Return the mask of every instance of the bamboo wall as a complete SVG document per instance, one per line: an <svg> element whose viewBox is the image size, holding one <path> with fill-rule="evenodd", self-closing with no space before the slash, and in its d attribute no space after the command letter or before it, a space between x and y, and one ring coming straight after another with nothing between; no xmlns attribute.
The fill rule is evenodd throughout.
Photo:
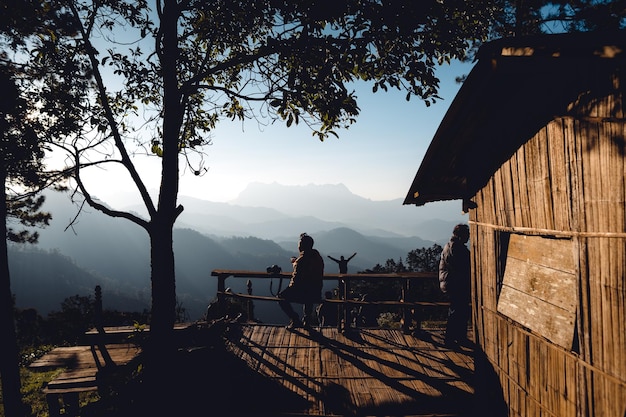
<svg viewBox="0 0 626 417"><path fill-rule="evenodd" d="M618 73L610 75L615 92L599 98L585 97L573 104L568 114L555 118L505 162L473 199L477 206L470 214L475 332L477 339L498 375L510 417L551 416L593 416L626 417L626 124L624 118L624 90ZM551 240L555 246L566 239L574 249L577 286L575 336L570 347L559 346L516 322L514 317L508 317L498 312L499 283L505 270L506 248L501 239L511 233L561 238Z"/></svg>

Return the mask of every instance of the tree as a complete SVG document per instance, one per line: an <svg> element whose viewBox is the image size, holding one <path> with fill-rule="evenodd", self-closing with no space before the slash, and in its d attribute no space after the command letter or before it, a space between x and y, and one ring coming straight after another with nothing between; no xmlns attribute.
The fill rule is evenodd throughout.
<svg viewBox="0 0 626 417"><path fill-rule="evenodd" d="M498 37L533 35L544 33L552 33L586 31L597 31L604 30L613 31L626 28L626 1L621 0L504 0L501 6L504 13L500 14L500 19L493 27L493 37Z"/></svg>
<svg viewBox="0 0 626 417"><path fill-rule="evenodd" d="M14 324L14 316L13 311L14 307L10 283L6 235L8 235L6 220L7 216L6 191L5 186L1 186L2 192L0 204L0 219L4 219L1 228L4 237L0 245L0 264L1 268L0 275L0 332L5 340L6 346L0 361L0 375L2 375L2 388L5 411L8 415L24 415L20 390L21 386L18 363L17 337ZM0 115L0 132L3 145L8 143L9 122L8 117L17 101L17 89L6 72L0 72L0 88L6 96ZM8 168L5 163L0 163L0 179L4 185L8 174Z"/></svg>
<svg viewBox="0 0 626 417"><path fill-rule="evenodd" d="M77 344L89 328L95 327L94 316L94 299L90 296L80 296L78 294L67 298L62 302L60 311L54 311L49 313L47 319L49 323L54 323L56 328L55 331L56 343L62 341L66 343Z"/></svg>
<svg viewBox="0 0 626 417"><path fill-rule="evenodd" d="M406 261L410 271L423 272L434 272L438 271L440 256L443 248L439 244L434 244L429 248L418 248L410 251L407 255Z"/></svg>
<svg viewBox="0 0 626 417"><path fill-rule="evenodd" d="M39 235L36 231L15 228L20 227L46 226L52 216L40 210L45 198L37 193L45 188L62 182L63 173L46 170L43 165L44 145L47 130L32 114L36 112L37 100L25 99L24 85L19 81L25 79L24 67L10 57L20 55L26 46L26 39L41 33L44 27L50 27L52 10L39 0L29 0L0 5L0 89L4 99L0 102L0 182L2 191L0 197L0 218L2 237L0 245L0 334L3 340L3 353L0 357L0 368L5 416L20 416L25 414L20 392L21 384L19 370L19 351L15 326L14 305L8 264L7 241L22 243L36 243Z"/></svg>
<svg viewBox="0 0 626 417"><path fill-rule="evenodd" d="M359 112L357 97L349 89L354 81L370 82L374 91L392 88L405 91L407 99L416 96L428 105L437 99L438 81L433 70L440 64L467 57L467 51L475 44L495 36L498 23L507 23L501 13L513 9L519 16L522 10L545 11L538 5L554 5L562 2L530 2L495 0L467 1L455 0L370 0L240 1L160 0L149 1L71 0L51 3L60 19L32 40L30 59L33 99L40 104L39 114L51 121L57 137L67 139L58 145L72 157L77 191L91 206L111 216L126 219L145 229L151 240L152 321L150 335L167 345L175 314L175 287L172 227L183 208L177 204L178 182L183 164L198 176L205 171L202 148L211 142L211 130L222 120L282 121L288 126L304 122L321 141L354 122ZM147 212L146 218L111 208L98 201L85 177L85 169L117 165L127 172L142 198ZM159 194L153 198L147 191L138 158L142 154L160 159L161 172Z"/></svg>
<svg viewBox="0 0 626 417"><path fill-rule="evenodd" d="M615 31L626 28L626 0L496 0L498 12L493 15L487 41L507 37L515 37L556 33L598 31ZM483 42L477 42L467 54L465 60L469 62L475 60L476 52ZM462 82L466 75L457 77L457 82Z"/></svg>
<svg viewBox="0 0 626 417"><path fill-rule="evenodd" d="M25 103L19 96L19 91L7 69L0 66L0 89L4 96L0 110L0 213L0 232L4 238L0 240L0 333L3 338L3 353L0 357L0 373L2 377L3 401L6 415L18 416L25 415L20 392L19 356L14 316L14 302L11 289L8 261L7 241L35 243L37 239L37 234L24 230L18 231L6 224L8 220L15 219L24 226L31 226L48 223L51 215L39 211L44 197L36 197L36 190L47 182L39 175L43 170L41 164L43 153L34 130L25 120Z"/></svg>
<svg viewBox="0 0 626 417"><path fill-rule="evenodd" d="M303 123L309 126L313 135L322 140L354 122L359 112L357 98L350 88L354 81L370 82L374 91L392 88L405 91L407 100L414 96L429 104L437 99L438 82L434 72L437 65L464 57L467 49L476 41L485 39L495 9L492 0L469 2L456 0L404 1L373 0L241 1L155 0L151 10L147 1L98 0L52 2L61 18L55 27L34 38L28 64L33 81L30 89L39 105L39 115L53 121L59 147L72 159L76 189L89 205L108 215L129 220L147 231L151 246L152 312L150 333L153 347L169 348L176 306L172 229L183 208L176 203L182 163L198 176L204 172L202 147L210 143L212 130L221 120L253 120L282 121L287 126ZM108 207L96 199L84 173L95 166L118 166L127 172L146 206L147 218ZM148 192L137 161L141 153L148 157L159 158L161 170L159 195L153 198Z"/></svg>

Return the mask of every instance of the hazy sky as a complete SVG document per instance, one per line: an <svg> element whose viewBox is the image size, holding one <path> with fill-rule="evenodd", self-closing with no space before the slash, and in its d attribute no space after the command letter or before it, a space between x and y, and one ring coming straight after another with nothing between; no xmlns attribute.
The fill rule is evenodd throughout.
<svg viewBox="0 0 626 417"><path fill-rule="evenodd" d="M261 127L253 121L240 122L222 121L212 135L213 144L205 148L207 173L197 178L190 172L181 172L180 194L218 202L226 202L235 198L250 182L275 183L286 185L329 184L343 183L355 194L374 200L385 200L404 198L428 146L437 128L460 86L455 81L455 77L469 73L472 64L443 65L439 70L441 100L429 107L414 97L407 103L405 93L393 91L372 93L370 84L360 83L355 86L361 111L356 123L346 130L340 130L338 139L332 136L321 142L305 125L288 128L278 122L271 126ZM98 172L98 179L107 181L93 194L110 203L123 196L127 198L125 186L129 181ZM140 168L149 188L158 188L158 175L150 173L149 164ZM157 158L151 158L153 167L160 162Z"/></svg>

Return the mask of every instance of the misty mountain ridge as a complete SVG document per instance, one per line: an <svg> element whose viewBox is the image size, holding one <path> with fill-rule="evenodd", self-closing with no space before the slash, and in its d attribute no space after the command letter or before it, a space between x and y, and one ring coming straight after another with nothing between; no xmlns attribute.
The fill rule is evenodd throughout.
<svg viewBox="0 0 626 417"><path fill-rule="evenodd" d="M404 259L409 251L447 241L453 226L464 219L443 217L412 219L421 222L425 235L442 237L436 240L402 234L384 229L375 219L385 205L353 195L344 187L305 186L299 189L296 198L294 188L272 185L264 193L268 199L259 202L266 204L274 201L277 206L263 207L240 206L233 203L215 203L184 196L179 201L186 207L174 230L174 249L176 257L176 286L178 299L187 310L191 320L199 319L216 293L216 279L209 275L213 269L240 269L264 271L268 265L278 264L286 271L290 269L290 257L297 254L297 238L302 231L314 236L316 247L325 259L327 273L337 272L337 265L326 256L348 256L357 251L357 255L349 264L349 271L356 272L384 263L387 259ZM142 228L125 219L111 218L87 206L69 228L80 207L71 203L67 193L46 192L46 201L43 208L54 216L49 227L40 230L39 244L33 247L20 245L11 248L10 255L11 280L17 306L21 308L35 307L43 314L59 308L62 299L74 295L92 295L95 285L102 285L104 307L135 312L150 307L150 267L148 234ZM339 212L330 220L304 214L295 207L284 207L288 213L281 212L280 202L288 195L297 200L307 190L316 195L315 199L306 200L316 214L328 212L329 205ZM362 217L369 212L370 224L361 231L337 220L348 215L349 211L359 212ZM232 281L227 284L245 292L245 282ZM268 295L267 283L262 283L255 291L264 291ZM417 214L416 208L399 205L401 209ZM334 196L330 205L320 195ZM257 193L265 187L256 185L251 189ZM259 314L272 306L258 306ZM250 197L243 193L242 201Z"/></svg>
<svg viewBox="0 0 626 417"><path fill-rule="evenodd" d="M353 194L344 184L324 185L286 186L278 184L250 183L236 199L228 203L209 202L182 195L178 200L185 208L179 219L180 224L188 225L208 234L242 236L251 235L267 239L282 240L305 231L315 233L341 227L348 227L368 236L401 237L418 236L422 239L438 242L446 242L454 225L466 221L458 201L439 202L419 207L403 205L403 199L375 201Z"/></svg>

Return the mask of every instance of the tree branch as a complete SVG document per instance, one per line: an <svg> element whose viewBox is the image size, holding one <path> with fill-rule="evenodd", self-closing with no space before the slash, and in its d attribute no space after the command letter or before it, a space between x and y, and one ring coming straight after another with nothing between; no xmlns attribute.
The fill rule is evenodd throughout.
<svg viewBox="0 0 626 417"><path fill-rule="evenodd" d="M136 186L149 213L150 217L154 217L156 213L156 209L148 192L146 187L134 166L129 156L117 126L106 92L106 88L104 84L102 76L99 70L99 63L94 53L94 49L81 23L79 26L82 39L86 46L86 51L92 67L94 77L97 85L98 93L100 99L116 146L121 156L123 165L128 171ZM80 18L74 4L70 1L70 6L75 19L80 23ZM125 217L114 211L108 210L97 209L115 217ZM127 215L130 220L136 216ZM78 177L76 182L82 183ZM89 199L91 206L92 199Z"/></svg>
<svg viewBox="0 0 626 417"><path fill-rule="evenodd" d="M127 212L112 209L99 202L92 198L91 194L87 190L83 183L79 172L80 168L75 168L76 170L74 177L77 183L78 188L88 204L97 210L109 216L113 217L124 218L143 227L146 231L150 232L150 226L149 222L139 217ZM73 224L76 218L69 224Z"/></svg>

